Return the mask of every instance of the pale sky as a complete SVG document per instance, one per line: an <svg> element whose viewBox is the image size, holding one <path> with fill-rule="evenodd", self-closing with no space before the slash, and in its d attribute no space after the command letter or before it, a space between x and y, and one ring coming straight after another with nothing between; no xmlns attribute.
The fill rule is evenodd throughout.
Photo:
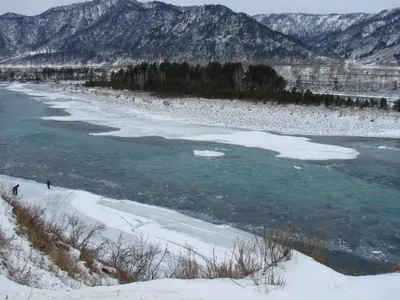
<svg viewBox="0 0 400 300"><path fill-rule="evenodd" d="M265 13L301 12L306 13L337 13L360 12L375 13L385 9L395 8L400 6L400 0L336 0L332 1L316 0L213 0L166 0L165 2L177 5L221 4L229 7L235 11L240 12L244 12L251 15ZM76 2L85 2L85 0L0 0L0 15L9 12L30 15L35 15L40 13L51 7L56 6L70 4Z"/></svg>

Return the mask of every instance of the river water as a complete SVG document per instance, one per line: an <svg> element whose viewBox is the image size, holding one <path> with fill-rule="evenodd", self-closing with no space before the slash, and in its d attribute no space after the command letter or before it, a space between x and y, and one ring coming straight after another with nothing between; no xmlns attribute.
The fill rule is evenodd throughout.
<svg viewBox="0 0 400 300"><path fill-rule="evenodd" d="M354 148L361 153L356 160L315 162L275 158L276 153L267 150L206 142L166 139L159 137L123 138L89 135L89 133L109 131L111 129L82 122L59 122L39 119L40 117L66 115L64 111L52 108L28 95L10 91L0 86L0 174L44 182L49 179L54 185L75 189L80 189L117 199L126 199L173 209L198 218L220 224L227 224L249 231L265 226L272 228L295 224L305 233L313 232L320 227L331 251L329 263L332 267L374 272L400 260L400 141L387 139L336 138L318 137L312 138L318 142ZM193 150L216 150L226 153L225 157L208 159L193 156Z"/></svg>

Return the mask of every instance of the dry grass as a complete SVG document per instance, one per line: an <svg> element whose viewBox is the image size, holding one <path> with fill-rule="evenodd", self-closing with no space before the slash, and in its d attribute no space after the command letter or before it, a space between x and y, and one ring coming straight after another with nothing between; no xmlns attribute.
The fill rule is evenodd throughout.
<svg viewBox="0 0 400 300"><path fill-rule="evenodd" d="M278 229L272 232L271 237L276 244L282 245L286 248L296 250L312 258L316 261L322 264L327 265L329 260L329 254L327 250L324 246L324 241L323 237L322 230L318 230L313 234L304 236L300 236L296 227L294 226L290 226L286 229Z"/></svg>
<svg viewBox="0 0 400 300"><path fill-rule="evenodd" d="M50 254L53 250L55 244L50 234L48 233L45 220L45 210L39 207L35 206L25 206L17 202L12 203L12 208L13 213L16 218L17 223L19 227L18 230L20 234L26 235L34 248L47 254Z"/></svg>
<svg viewBox="0 0 400 300"><path fill-rule="evenodd" d="M88 248L83 248L85 249L82 249L79 259L82 261L84 261L86 267L93 273L97 273L97 269L96 269L94 264L95 262L95 254L92 250Z"/></svg>
<svg viewBox="0 0 400 300"><path fill-rule="evenodd" d="M197 262L196 258L196 254L191 250L193 249L188 249L186 253L180 254L176 260L172 262L169 268L174 271L168 277L172 278L181 279L189 279L204 278L205 271L203 266Z"/></svg>
<svg viewBox="0 0 400 300"><path fill-rule="evenodd" d="M56 267L53 271L60 269L66 272L71 278L76 278L81 274L78 265L81 260L91 273L96 273L104 277L104 273L95 267L96 262L101 262L107 267L116 270L115 274L108 274L115 277L122 283L151 280L159 277L160 266L165 257L157 246L152 245L142 238L128 243L120 237L115 240L108 239L96 246L91 245L94 240L99 240L103 239L101 235L105 228L102 224L91 225L76 216L70 216L64 215L49 221L46 210L36 206L23 205L16 197L12 196L4 188L0 190L2 196L10 204L18 226L18 233L27 237L33 248L48 255ZM79 259L75 259L70 252L70 247L80 251ZM20 276L22 283L25 276Z"/></svg>
<svg viewBox="0 0 400 300"><path fill-rule="evenodd" d="M397 263L393 265L390 269L390 273L400 273L400 263Z"/></svg>
<svg viewBox="0 0 400 300"><path fill-rule="evenodd" d="M282 277L276 277L273 270L282 263L291 259L292 255L292 250L286 246L278 244L277 233L273 233L262 237L256 237L252 240L236 240L232 251L228 259L219 261L215 253L211 260L205 258L196 253L191 248L187 248L187 252L179 256L177 260L173 263L173 272L169 277L181 279L191 279L202 278L206 279L223 278L239 279L250 278L258 285L270 285L282 287L286 284ZM205 263L199 263L197 259L205 260Z"/></svg>
<svg viewBox="0 0 400 300"><path fill-rule="evenodd" d="M78 266L76 261L71 257L69 252L64 249L61 249L55 248L51 255L52 260L54 264L64 271L67 272L68 276L74 278L79 274L81 273Z"/></svg>

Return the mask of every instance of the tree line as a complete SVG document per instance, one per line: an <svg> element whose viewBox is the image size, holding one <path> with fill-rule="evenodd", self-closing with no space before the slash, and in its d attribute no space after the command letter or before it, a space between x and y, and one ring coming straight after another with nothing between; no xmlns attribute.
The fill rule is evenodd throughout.
<svg viewBox="0 0 400 300"><path fill-rule="evenodd" d="M131 65L126 68L111 72L110 76L105 73L96 80L89 80L85 82L85 86L92 87L99 86L113 89L154 92L160 96L194 96L206 98L237 99L266 103L273 102L284 105L291 104L310 106L343 107L357 107L361 108L374 107L382 109L389 108L387 99L364 99L338 96L327 94L314 94L309 90L304 91L298 90L294 86L291 90L287 88L287 82L271 66L260 64L248 66L246 71L240 62L229 62L222 64L216 61L203 65L191 65L187 62L181 63L165 61L161 63L149 63L143 62L136 65ZM400 100L393 105L395 110L400 111Z"/></svg>
<svg viewBox="0 0 400 300"><path fill-rule="evenodd" d="M141 90L156 92L161 95L192 96L198 96L209 98L267 99L275 97L280 92L284 90L286 86L286 81L280 76L276 72L272 67L265 65L251 65L245 72L241 63L228 63L222 64L218 62L209 62L206 66L192 65L186 62L182 63L173 63L166 61L159 64L155 63L151 64L144 62L135 66L131 65L126 70L122 69L116 72L112 72L109 78L102 78L96 81L90 81L86 82L86 86L104 86L116 89Z"/></svg>
<svg viewBox="0 0 400 300"><path fill-rule="evenodd" d="M97 69L85 67L68 67L56 68L46 67L42 69L21 70L15 69L6 69L0 70L0 80L8 80L12 81L19 80L40 82L41 81L48 81L52 80L56 81L63 80L79 81L82 80L89 81L94 80L98 80L105 71L104 69L98 68Z"/></svg>
<svg viewBox="0 0 400 300"><path fill-rule="evenodd" d="M385 98L377 99L366 99L337 96L329 94L315 94L308 90L299 90L303 86L297 84L294 88L289 88L286 81L271 66L263 64L246 65L245 67L239 62L229 62L222 64L216 61L203 65L192 65L186 62L181 63L165 61L161 63L141 63L109 73L103 68L75 67L55 68L47 67L40 70L36 69L23 72L11 69L0 71L0 79L7 80L45 81L54 80L84 80L86 86L91 87L98 86L119 89L136 90L153 92L161 96L191 96L207 98L236 99L265 103L272 102L284 105L291 104L310 106L343 107L355 107L362 108L373 107L386 109L390 106ZM400 99L393 104L392 108L400 113Z"/></svg>

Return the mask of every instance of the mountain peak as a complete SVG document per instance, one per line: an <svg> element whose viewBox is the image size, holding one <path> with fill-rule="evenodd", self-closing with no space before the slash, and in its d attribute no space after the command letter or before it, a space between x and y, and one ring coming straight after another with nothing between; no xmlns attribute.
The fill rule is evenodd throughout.
<svg viewBox="0 0 400 300"><path fill-rule="evenodd" d="M24 17L26 16L14 13L13 13L10 12L6 13L2 15L0 15L0 18L19 18Z"/></svg>

